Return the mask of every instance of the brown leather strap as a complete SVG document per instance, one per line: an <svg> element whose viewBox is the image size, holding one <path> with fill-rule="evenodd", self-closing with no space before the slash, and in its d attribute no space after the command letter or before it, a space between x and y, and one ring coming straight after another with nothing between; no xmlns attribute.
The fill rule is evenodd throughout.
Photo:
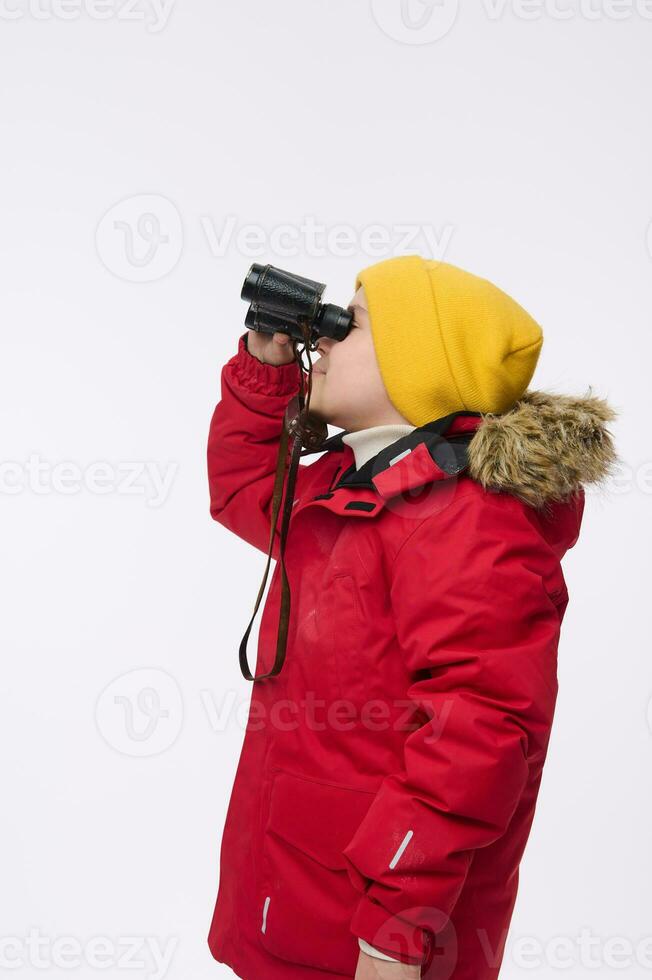
<svg viewBox="0 0 652 980"><path fill-rule="evenodd" d="M251 619L240 644L239 655L240 668L245 679L254 681L277 675L280 671L285 660L291 603L291 596L284 558L286 541L294 497L294 491L301 450L304 445L313 449L317 448L327 437L327 427L324 422L309 417L310 396L312 388L312 363L308 353L308 371L307 394L305 401L303 392L304 376L302 370L300 391L290 401L285 411L279 446L272 500L270 539L266 566ZM247 644L251 629L263 596L271 562L275 534L282 498L289 443L291 443L290 460L284 499L279 544L279 558L281 570L281 593L279 621L275 659L272 667L268 672L255 676L250 673L247 657ZM304 345L301 352L297 352L298 341L293 341L293 352L301 367L300 354L310 350L310 327L308 323L301 323Z"/></svg>

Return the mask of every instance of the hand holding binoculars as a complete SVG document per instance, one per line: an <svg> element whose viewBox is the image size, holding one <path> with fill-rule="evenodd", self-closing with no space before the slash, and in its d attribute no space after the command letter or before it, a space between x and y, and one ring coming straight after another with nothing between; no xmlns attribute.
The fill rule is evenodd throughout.
<svg viewBox="0 0 652 980"><path fill-rule="evenodd" d="M249 329L270 334L281 332L300 342L307 342L308 349L315 350L320 337L329 337L339 342L346 337L351 327L353 316L349 311L337 305L321 303L326 285L269 265L265 266L253 263L242 285L241 298L250 303L245 319L245 324Z"/></svg>

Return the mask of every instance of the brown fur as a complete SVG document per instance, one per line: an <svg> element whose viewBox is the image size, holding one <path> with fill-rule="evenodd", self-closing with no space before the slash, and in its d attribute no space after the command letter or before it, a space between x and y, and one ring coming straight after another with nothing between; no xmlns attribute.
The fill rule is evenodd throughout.
<svg viewBox="0 0 652 980"><path fill-rule="evenodd" d="M541 508L548 502L565 500L582 485L601 482L608 476L617 460L612 438L606 424L616 418L616 413L604 400L592 395L590 391L582 398L537 391L528 391L510 410L501 415L486 415L469 445L469 474L486 488L505 491L534 507Z"/></svg>

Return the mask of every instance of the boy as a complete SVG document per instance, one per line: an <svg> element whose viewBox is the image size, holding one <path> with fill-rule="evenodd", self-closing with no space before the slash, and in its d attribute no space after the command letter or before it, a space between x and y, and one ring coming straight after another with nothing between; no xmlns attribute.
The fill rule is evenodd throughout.
<svg viewBox="0 0 652 980"><path fill-rule="evenodd" d="M410 256L380 262L360 272L352 305L354 324L343 342L322 338L313 372L310 412L345 431L327 440L316 463L299 467L285 558L292 599L286 661L280 674L254 683L254 696L222 839L219 890L209 937L212 954L246 980L299 980L443 978L486 980L497 977L517 890L518 869L533 817L555 707L557 643L568 596L559 559L577 541L584 503L583 484L604 480L615 457L606 424L614 414L602 400L526 392L542 345L542 330L521 306L490 282L448 264ZM247 332L221 374L221 396L210 426L208 462L212 517L266 554L269 548L272 490L284 410L302 380L288 337ZM273 663L280 592L277 564L260 625L256 676Z"/></svg>

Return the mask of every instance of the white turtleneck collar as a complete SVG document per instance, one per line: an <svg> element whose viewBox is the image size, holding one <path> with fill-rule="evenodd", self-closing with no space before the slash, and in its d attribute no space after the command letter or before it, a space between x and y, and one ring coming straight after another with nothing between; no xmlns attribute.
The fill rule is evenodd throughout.
<svg viewBox="0 0 652 980"><path fill-rule="evenodd" d="M387 425L374 426L348 433L342 436L342 442L350 446L354 453L356 470L360 469L365 463L383 449L405 435L413 431L417 427L409 424L385 424Z"/></svg>

